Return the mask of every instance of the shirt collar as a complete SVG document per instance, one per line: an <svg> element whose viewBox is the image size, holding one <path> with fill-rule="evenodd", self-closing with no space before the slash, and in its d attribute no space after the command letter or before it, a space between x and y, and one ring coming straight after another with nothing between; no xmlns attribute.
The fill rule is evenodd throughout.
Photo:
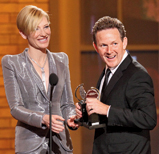
<svg viewBox="0 0 159 154"><path fill-rule="evenodd" d="M117 69L123 61L127 56L128 55L127 50L124 54L122 59L120 63L114 68L110 68L112 74L114 74ZM104 71L106 71L108 67L106 65L106 70Z"/></svg>

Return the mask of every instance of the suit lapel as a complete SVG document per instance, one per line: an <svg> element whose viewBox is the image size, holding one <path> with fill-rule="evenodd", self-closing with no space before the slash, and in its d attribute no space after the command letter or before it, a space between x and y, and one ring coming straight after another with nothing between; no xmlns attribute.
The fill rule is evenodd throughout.
<svg viewBox="0 0 159 154"><path fill-rule="evenodd" d="M52 55L50 51L48 49L48 53L49 67L49 74L55 73L57 76L57 69L56 65L57 61L55 64L55 60ZM51 86L49 83L47 95L50 96ZM56 86L55 85L54 90L55 90ZM54 91L53 91L53 92L54 92Z"/></svg>
<svg viewBox="0 0 159 154"><path fill-rule="evenodd" d="M128 66L131 62L132 60L131 56L128 54L128 55L125 59L121 64L112 77L109 82L105 91L102 99L100 100L104 103L106 103L106 101L110 93L113 89L116 84L123 75L123 72Z"/></svg>
<svg viewBox="0 0 159 154"><path fill-rule="evenodd" d="M98 89L99 89L101 81L105 73L105 69L104 67L103 71L100 76L96 86L97 88Z"/></svg>

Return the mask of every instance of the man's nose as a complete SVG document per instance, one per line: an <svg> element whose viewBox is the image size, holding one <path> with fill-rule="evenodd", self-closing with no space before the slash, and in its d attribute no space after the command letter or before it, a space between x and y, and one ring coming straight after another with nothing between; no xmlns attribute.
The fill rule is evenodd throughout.
<svg viewBox="0 0 159 154"><path fill-rule="evenodd" d="M112 52L112 48L113 47L109 46L107 48L107 53L111 53Z"/></svg>

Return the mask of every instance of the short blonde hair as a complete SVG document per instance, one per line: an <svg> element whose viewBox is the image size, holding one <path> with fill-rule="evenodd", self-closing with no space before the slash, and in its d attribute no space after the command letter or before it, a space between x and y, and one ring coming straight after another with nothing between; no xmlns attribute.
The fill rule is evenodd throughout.
<svg viewBox="0 0 159 154"><path fill-rule="evenodd" d="M32 32L34 32L37 27L44 16L45 17L46 17L49 23L50 23L49 15L43 10L42 9L32 5L28 5L23 8L22 9L19 13L17 17L17 26L20 32L21 32L27 36L28 35Z"/></svg>

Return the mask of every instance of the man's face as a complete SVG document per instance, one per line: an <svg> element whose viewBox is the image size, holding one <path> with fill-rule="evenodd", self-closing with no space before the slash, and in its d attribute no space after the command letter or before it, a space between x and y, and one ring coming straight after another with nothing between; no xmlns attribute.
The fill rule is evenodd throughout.
<svg viewBox="0 0 159 154"><path fill-rule="evenodd" d="M93 43L94 47L99 54L100 56L109 68L115 68L121 61L125 52L125 51L127 44L127 38L125 37L122 42L120 35L120 34L117 28L112 28L110 29L102 30L97 32L96 35L96 45L94 44Z"/></svg>

